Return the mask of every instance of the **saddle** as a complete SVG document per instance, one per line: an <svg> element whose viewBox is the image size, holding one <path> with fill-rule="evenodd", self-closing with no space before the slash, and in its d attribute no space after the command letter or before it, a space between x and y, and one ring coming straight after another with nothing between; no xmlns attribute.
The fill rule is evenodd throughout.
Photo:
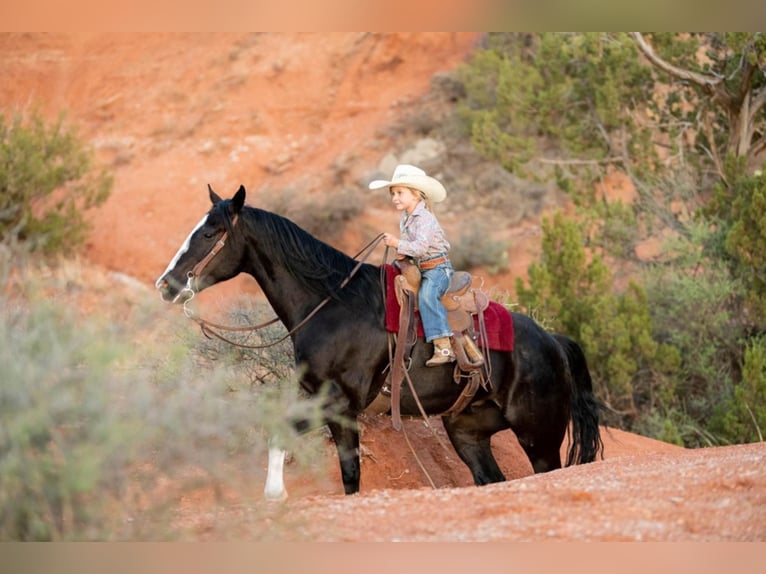
<svg viewBox="0 0 766 574"><path fill-rule="evenodd" d="M447 319L452 332L453 346L457 361L454 377L456 383L467 377L468 382L453 406L442 414L455 415L464 409L470 402L480 385L487 388L487 382L482 367L488 365L489 357L484 355L475 342L478 335L486 342L486 331L482 315L489 305L489 298L483 291L471 288L473 278L469 272L458 271L453 274L449 287L442 297L441 302L447 311ZM399 406L401 384L406 372L404 364L416 340L415 314L422 273L415 264L403 259L396 262L402 273L395 278L395 293L400 306L399 331L397 338L396 350L391 370L391 403L393 427L397 430L401 428L400 405ZM474 314L478 317L479 330L484 332L477 335L474 329Z"/></svg>
<svg viewBox="0 0 766 574"><path fill-rule="evenodd" d="M465 360L461 366L468 370L477 366L483 358L474 341L475 337L472 316L486 310L489 305L489 297L480 290L470 289L472 282L472 275L465 271L458 271L453 274L450 284L441 299L441 303L447 311L447 320L454 337L462 345L453 345L458 361ZM395 280L395 293L401 309L412 307L412 311L407 314L411 316L417 309L418 294L421 280L421 272L415 264L405 259L396 262L402 272Z"/></svg>

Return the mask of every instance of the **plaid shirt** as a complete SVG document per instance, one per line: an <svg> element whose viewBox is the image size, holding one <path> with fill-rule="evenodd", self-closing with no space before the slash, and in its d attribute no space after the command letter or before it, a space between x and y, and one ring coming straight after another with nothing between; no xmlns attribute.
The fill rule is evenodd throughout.
<svg viewBox="0 0 766 574"><path fill-rule="evenodd" d="M400 239L397 251L400 254L412 257L421 260L448 253L450 246L444 232L433 213L426 208L424 201L420 201L410 215L404 212L400 220Z"/></svg>

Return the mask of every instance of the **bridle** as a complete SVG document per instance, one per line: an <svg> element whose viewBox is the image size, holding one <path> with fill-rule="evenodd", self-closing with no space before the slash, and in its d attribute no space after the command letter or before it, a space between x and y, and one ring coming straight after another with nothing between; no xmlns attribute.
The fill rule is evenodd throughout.
<svg viewBox="0 0 766 574"><path fill-rule="evenodd" d="M202 272L209 263L224 247L228 236L228 229L226 229L219 240L215 244L208 254L193 267L192 270L187 273L187 277L190 282L193 279L198 279ZM232 230L235 227L238 220L238 215L236 214L232 217L231 226Z"/></svg>
<svg viewBox="0 0 766 574"><path fill-rule="evenodd" d="M331 300L333 296L328 296L324 299L305 317L282 337L275 341L257 345L248 345L234 341L220 334L218 330L237 332L257 331L281 320L277 316L266 322L252 326L227 326L214 323L202 318L189 308L188 304L196 294L193 288L194 281L198 280L204 270L210 262L224 247L228 238L228 230L226 230L207 255L196 264L187 274L187 282L182 292L190 292L191 296L183 302L184 314L191 319L198 323L203 333L209 338L213 336L223 341L238 347L252 349L261 349L271 347L280 343L290 337L302 327ZM343 289L358 271L377 245L383 238L385 234L381 233L354 256L354 260L363 253L365 254L339 285L339 289ZM237 223L238 217L236 214L232 219L232 230Z"/></svg>
<svg viewBox="0 0 766 574"><path fill-rule="evenodd" d="M185 286L180 292L178 296L184 293L190 293L190 296L184 300L183 308L186 316L191 317L193 313L186 305L193 299L197 292L193 288L194 281L199 279L203 271L214 257L222 250L226 243L229 233L227 228L211 249L187 274L187 281ZM233 229L239 219L236 213L232 218L231 227Z"/></svg>

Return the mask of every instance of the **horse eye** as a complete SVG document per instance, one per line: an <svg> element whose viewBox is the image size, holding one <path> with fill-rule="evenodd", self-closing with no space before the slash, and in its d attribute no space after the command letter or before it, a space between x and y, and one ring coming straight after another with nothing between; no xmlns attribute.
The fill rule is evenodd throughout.
<svg viewBox="0 0 766 574"><path fill-rule="evenodd" d="M214 237L216 233L212 232L206 232L203 234L206 239L210 239Z"/></svg>

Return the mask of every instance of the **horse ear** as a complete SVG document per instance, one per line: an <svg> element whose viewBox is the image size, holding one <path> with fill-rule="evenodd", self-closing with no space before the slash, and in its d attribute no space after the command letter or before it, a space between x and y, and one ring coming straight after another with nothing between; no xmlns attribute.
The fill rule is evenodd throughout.
<svg viewBox="0 0 766 574"><path fill-rule="evenodd" d="M239 213L243 206L245 201L246 195L246 190L244 185L240 185L238 190L232 199L231 203L232 209L234 213Z"/></svg>
<svg viewBox="0 0 766 574"><path fill-rule="evenodd" d="M215 205L223 200L222 199L222 198L216 194L210 184L208 184L209 197L213 205Z"/></svg>

